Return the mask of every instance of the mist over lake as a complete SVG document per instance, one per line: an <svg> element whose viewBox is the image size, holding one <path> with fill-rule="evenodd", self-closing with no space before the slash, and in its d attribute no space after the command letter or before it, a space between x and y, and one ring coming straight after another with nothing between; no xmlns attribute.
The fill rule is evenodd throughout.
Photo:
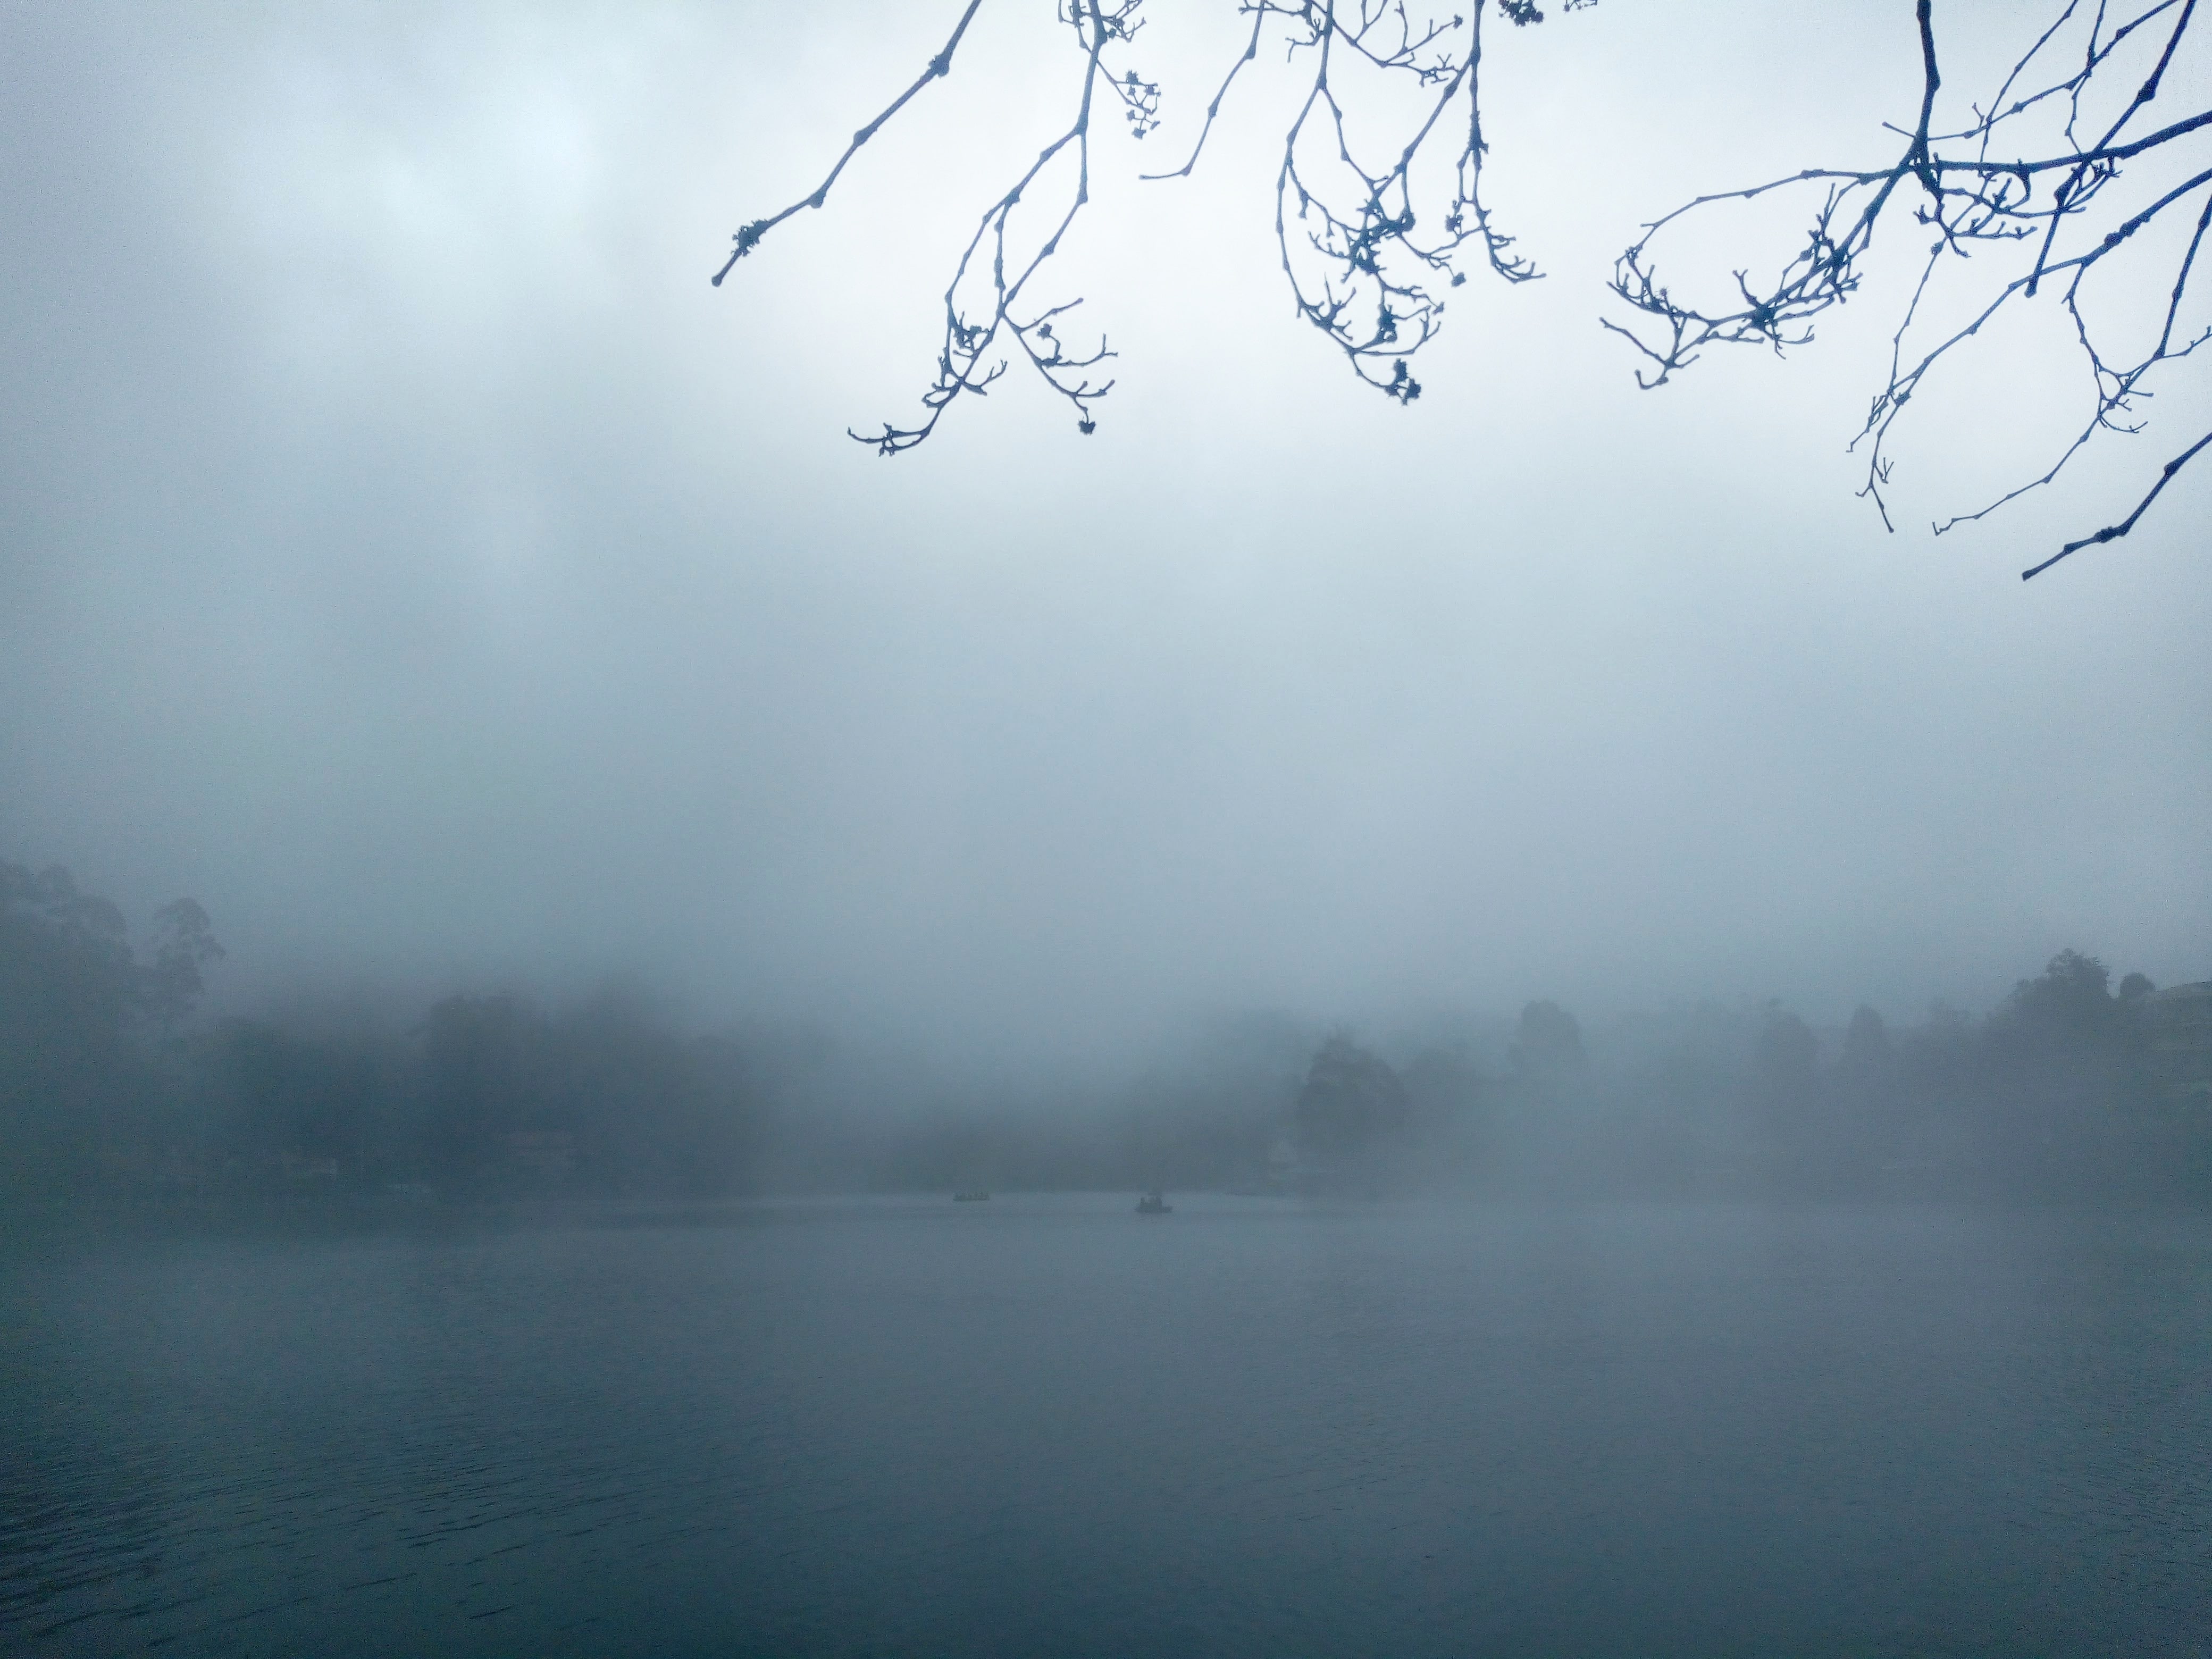
<svg viewBox="0 0 2212 1659"><path fill-rule="evenodd" d="M775 1656L2212 1657L2212 9L2166 0L0 0L0 1656Z"/></svg>

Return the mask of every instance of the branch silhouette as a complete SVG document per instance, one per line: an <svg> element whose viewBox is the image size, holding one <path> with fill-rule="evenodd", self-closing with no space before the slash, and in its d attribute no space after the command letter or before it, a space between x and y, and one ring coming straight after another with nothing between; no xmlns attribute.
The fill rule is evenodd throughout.
<svg viewBox="0 0 2212 1659"><path fill-rule="evenodd" d="M1480 189L1486 146L1480 111L1481 21L1491 5L1517 27L1544 21L1534 0L1480 0L1449 17L1410 7L1406 0L1239 0L1251 34L1214 95L1188 159L1170 172L1139 175L1152 182L1191 175L1234 83L1273 39L1287 65L1305 65L1298 116L1285 135L1277 178L1275 227L1282 267L1297 314L1332 341L1362 381L1404 404L1421 395L1409 362L1440 329L1445 303L1432 289L1462 285L1464 252L1473 246L1494 276L1515 284L1540 275L1495 223ZM1030 293L1090 199L1092 120L1103 99L1118 102L1132 136L1142 139L1159 126L1162 88L1132 69L1110 64L1143 28L1145 0L1056 0L1056 15L1082 55L1070 124L982 214L945 291L943 333L920 422L848 434L889 456L923 443L963 395L985 396L1018 356L1074 411L1079 432L1096 430L1096 406L1115 384L1091 375L1115 355L1102 334L1095 346L1073 346L1065 337L1066 319L1083 301L1032 301ZM713 283L718 286L768 234L805 208L819 208L852 158L930 82L945 75L981 1L970 0L944 47L910 88L857 133L819 186L776 215L746 223ZM1406 86L1419 94L1409 131L1379 146L1356 143L1339 90L1346 75ZM1443 187L1415 173L1443 139L1452 145ZM1024 240L1018 211L1042 197L1054 204ZM1564 0L1570 12L1596 0Z"/></svg>
<svg viewBox="0 0 2212 1659"><path fill-rule="evenodd" d="M1817 167L1693 198L1651 222L1617 258L1607 287L1628 314L1600 320L1638 354L1638 384L1662 387L1715 346L1755 345L1780 355L1812 343L1820 315L1863 291L1885 224L1928 238L1889 343L1887 370L1850 445L1867 462L1860 493L1893 531L1889 494L1900 419L1933 376L2001 315L2055 292L2083 368L2084 419L2042 471L1981 506L1933 524L1936 535L1982 519L2052 481L2100 434L2140 431L2154 382L2212 339L2193 281L2212 218L2212 109L2196 108L2150 129L2147 112L2174 86L2201 97L2203 63L2185 58L2198 0L2063 0L1995 90L1946 126L1935 0L1917 0L1919 104L1910 126L1884 125L1902 143L1879 166ZM1486 17L1526 27L1545 21L1534 0L1467 0L1451 14L1408 0L1235 0L1249 27L1179 167L1139 176L1157 182L1193 174L1248 67L1274 58L1297 91L1275 173L1274 235L1294 312L1341 353L1358 380L1404 405L1422 395L1413 362L1442 328L1448 294L1479 268L1510 287L1542 275L1496 221L1482 191L1490 146L1482 103ZM1108 339L1075 345L1066 333L1081 297L1047 296L1044 276L1090 199L1094 116L1115 103L1136 138L1159 127L1163 89L1123 61L1144 26L1146 0L1055 0L1055 16L1078 57L1068 124L981 213L944 293L942 334L919 421L848 434L886 456L921 445L965 395L986 396L1018 356L1091 434L1113 385ZM1682 297L1661 271L1668 235L1723 205L1810 194L1794 244L1739 261L1718 298ZM738 231L714 284L801 209L820 208L854 157L933 81L946 76L981 2L968 0L944 46L908 88L860 131L812 192ZM2164 260L2167 297L2154 339L2116 346L2130 316L2106 277ZM2176 475L2208 447L2203 439L2175 455L2130 514L2022 573L2030 578L2076 551L2127 536ZM1346 112L1377 89L1399 89L1397 128L1382 137ZM2195 213L2193 234L2147 236L2144 232Z"/></svg>
<svg viewBox="0 0 2212 1659"><path fill-rule="evenodd" d="M2159 94L2194 20L2196 0L2154 0L2125 17L2071 0L2015 63L1991 100L1955 131L1932 130L1941 82L1932 0L1918 0L1916 18L1923 70L1918 118L1893 162L1874 169L1816 167L1749 187L1698 197L1652 223L1618 259L1610 287L1638 320L1603 325L1631 343L1646 362L1637 378L1649 390L1666 384L1712 345L1758 344L1779 354L1814 340L1814 319L1859 291L1882 216L1909 192L1912 222L1933 236L1891 343L1887 372L1852 443L1868 459L1862 494L1893 530L1886 489L1893 475L1891 441L1901 416L1935 372L2002 313L2056 284L2091 392L2086 420L2043 472L1981 506L1933 525L1936 535L1981 519L2056 478L2099 433L2140 431L2138 407L2157 371L2194 355L2212 330L2183 324L2183 307L2212 215L2212 167L2199 166L2130 212L2117 204L2129 164L2192 155L2199 164L2212 110L2197 112L2137 137L2122 136ZM1771 277L1756 283L1740 267L1728 302L1717 306L1678 298L1660 275L1656 244L1668 229L1711 207L1810 185L1820 191L1808 228ZM2125 307L2099 298L2087 285L2107 262L2145 246L2139 233L2202 196L2194 232L2173 252L2168 301L2155 339L2135 355L2110 348ZM2206 447L2201 440L2172 460L2130 515L2021 573L2028 580L2080 549L2125 537L2176 473ZM1959 325L1929 333L1923 316L1940 276L1963 267L1980 292ZM2130 97L2093 138L2084 136L2093 96L2123 75L2130 46L2156 52ZM2056 123L2056 131L2033 132L2033 118ZM1995 145L2018 139L2012 155L1993 155Z"/></svg>

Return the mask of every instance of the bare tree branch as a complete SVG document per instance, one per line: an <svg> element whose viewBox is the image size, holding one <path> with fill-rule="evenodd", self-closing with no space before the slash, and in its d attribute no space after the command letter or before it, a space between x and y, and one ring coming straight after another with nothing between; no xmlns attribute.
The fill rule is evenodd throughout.
<svg viewBox="0 0 2212 1659"><path fill-rule="evenodd" d="M2172 478L2212 441L2212 432L2209 432L2162 468L2158 480L2125 520L2065 545L2057 555L2021 573L2023 582L2084 547L2103 544L2126 536Z"/></svg>
<svg viewBox="0 0 2212 1659"><path fill-rule="evenodd" d="M2137 124L2171 86L2202 87L2201 60L2184 60L2198 0L2063 0L1987 100L1946 125L1934 0L1916 0L1921 98L1911 127L1883 124L1904 143L1885 166L1816 167L1739 189L1702 194L1651 222L1617 260L1608 287L1632 315L1601 320L1640 354L1639 386L1662 387L1715 345L1759 345L1779 354L1812 342L1819 316L1863 290L1880 228L1908 206L1929 241L1889 343L1887 373L1851 443L1867 462L1861 492L1891 528L1892 444L1905 411L1936 372L2008 311L2056 290L2085 372L2087 416L2038 477L1933 526L1936 534L1980 520L2053 481L2101 433L2136 433L2159 374L2212 341L2194 283L2212 218L2211 107L2188 112L2146 133ZM1278 256L1295 312L1340 351L1358 378L1402 404L1421 396L1411 362L1442 328L1445 290L1463 285L1473 261L1510 285L1541 275L1496 222L1481 191L1490 140L1483 122L1484 20L1492 10L1519 27L1544 21L1535 0L1467 0L1449 16L1416 0L1235 0L1251 27L1207 105L1182 165L1146 179L1188 178L1200 162L1238 78L1273 46L1302 87L1275 171ZM1159 125L1161 88L1110 62L1142 29L1145 0L1054 0L1083 61L1069 124L981 215L944 293L944 331L920 422L849 434L887 455L922 443L963 394L987 395L1017 355L1093 432L1110 347L1069 344L1064 331L1080 299L1031 297L1090 198L1093 114L1110 97L1140 139ZM1680 298L1661 274L1660 247L1688 219L1793 191L1813 196L1805 229L1764 276L1746 260L1718 301ZM2154 342L2116 352L2105 274L2148 249L2174 263ZM852 157L950 64L981 3L969 0L945 46L907 91L860 130L812 194L739 230L716 283L768 233L805 207L820 207ZM2203 441L2172 461L2130 515L2029 570L2128 533ZM1403 119L1386 139L1346 113L1395 88ZM2196 225L2185 245L2142 233L2195 207ZM1972 285L1960 305L1948 280L1962 272Z"/></svg>
<svg viewBox="0 0 2212 1659"><path fill-rule="evenodd" d="M1482 15L1490 4L1519 27L1544 20L1534 0L1479 0L1448 17L1397 0L1237 0L1253 24L1244 48L1222 80L1184 164L1149 179L1187 177L1194 170L1232 85L1274 31L1288 63L1309 54L1313 70L1278 168L1276 228L1281 262L1297 312L1340 348L1359 378L1402 404L1420 395L1408 362L1437 334L1445 307L1428 285L1461 286L1460 255L1472 243L1496 276L1514 284L1540 275L1495 223L1480 191L1486 144L1480 106ZM1056 0L1060 21L1073 28L1085 58L1073 120L1006 192L985 210L945 293L945 329L920 422L850 434L888 456L923 442L963 393L982 395L1001 378L1015 350L1075 412L1079 431L1095 430L1095 404L1113 386L1087 374L1113 356L1103 337L1095 348L1071 350L1059 332L1077 300L1024 310L1024 295L1088 201L1092 111L1102 91L1118 99L1131 131L1140 139L1158 125L1161 89L1132 70L1109 71L1103 59L1135 39L1146 0ZM1413 127L1374 164L1363 162L1336 82L1352 72L1421 94ZM771 229L805 207L819 206L850 157L931 80L945 73L979 0L971 1L945 47L909 89L859 133L817 191L771 218L746 224L716 283ZM1042 238L1021 240L1015 210L1048 184L1061 157L1071 158L1070 194ZM1416 173L1447 130L1456 135L1443 191ZM1464 126L1445 119L1462 102ZM1571 12L1595 0L1562 0Z"/></svg>
<svg viewBox="0 0 2212 1659"><path fill-rule="evenodd" d="M1663 385L1712 345L1759 344L1779 353L1813 340L1813 319L1859 290L1878 222L1904 183L1918 185L1912 221L1934 233L1929 251L1891 343L1889 371L1852 446L1864 445L1868 467L1862 489L1889 526L1890 441L1900 416L1932 373L2013 303L2033 299L2051 278L2066 277L2061 297L2093 392L2087 421L2045 472L1982 507L1935 525L1936 534L1981 518L2054 479L2100 431L2138 431L2134 412L2157 370L2191 356L2212 334L2177 327L2212 209L2212 167L2196 167L2132 214L2096 221L2129 163L2186 154L2171 148L2212 128L2212 110L2197 111L2137 138L2123 135L2164 86L2194 18L2196 0L2157 0L2116 23L2106 3L2087 9L2070 0L2013 67L1993 100L1958 131L1932 132L1939 88L1932 0L1917 0L1923 83L1920 112L1901 155L1886 168L1809 168L1784 179L1699 197L1652 223L1618 261L1611 288L1647 325L1604 324L1632 343L1649 365L1637 378L1648 389ZM1740 268L1730 303L1711 309L1676 298L1659 276L1654 244L1670 227L1720 202L1742 202L1808 184L1822 194L1797 247L1773 277L1756 283ZM2098 267L2130 248L2146 227L2201 194L2204 199L2195 232L2178 260L2159 338L2141 356L2115 356L2105 346L2084 283ZM1997 255L2013 245L2033 245L2033 257L2016 276L1999 276L1964 321L1928 345L1916 345L1939 274L1982 252ZM2165 20L2164 41L2131 96L2093 140L2080 137L2097 77L2118 74L2124 44L2147 33L2154 20ZM2058 152L1992 160L1994 144L2031 112L2062 112ZM2031 90L2016 92L2043 58L2086 27L2078 66ZM2124 523L2069 545L2058 556L2127 532L2179 463ZM1945 154L1945 146L1972 144L1971 155ZM2059 252L2070 233L2075 252Z"/></svg>
<svg viewBox="0 0 2212 1659"><path fill-rule="evenodd" d="M1055 330L1058 320L1082 302L1077 300L1043 308L1023 322L1014 312L1032 277L1054 253L1089 198L1091 124L1097 93L1103 87L1120 100L1139 137L1150 131L1156 118L1159 89L1131 70L1118 78L1101 73L1106 49L1133 39L1143 0L1061 0L1060 20L1071 26L1085 58L1077 112L1069 128L1047 146L1012 186L984 212L944 295L945 327L935 380L922 397L927 418L911 428L884 422L879 434L848 433L886 457L914 447L932 434L947 408L963 393L982 395L1005 372L1005 361L986 368L983 361L1003 334L1008 335L1049 388L1073 406L1080 432L1096 430L1091 404L1110 391L1113 380L1093 384L1086 372L1114 356L1102 337L1097 349L1071 356ZM1025 259L1016 251L1010 276L1009 234L1015 210L1054 160L1071 151L1075 160L1073 191L1051 232ZM987 241L990 244L988 318L970 312L962 292Z"/></svg>
<svg viewBox="0 0 2212 1659"><path fill-rule="evenodd" d="M803 209L821 209L836 181L856 152L931 81L949 75L952 57L982 0L970 0L945 45L931 61L921 76L875 118L856 132L848 148L815 191L771 217L751 222L735 234L733 250L710 283L719 288L738 260L749 254L767 233Z"/></svg>

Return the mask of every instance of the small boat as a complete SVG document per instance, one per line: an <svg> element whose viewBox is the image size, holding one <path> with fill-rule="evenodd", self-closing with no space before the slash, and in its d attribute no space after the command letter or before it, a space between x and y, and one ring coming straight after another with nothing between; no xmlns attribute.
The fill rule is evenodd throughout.
<svg viewBox="0 0 2212 1659"><path fill-rule="evenodd" d="M963 1191L954 1193L953 1197L954 1202L967 1203L988 1201L992 1194L987 1191Z"/></svg>
<svg viewBox="0 0 2212 1659"><path fill-rule="evenodd" d="M1162 1191L1158 1188L1142 1194L1135 1208L1137 1213L1151 1215L1172 1213L1172 1207L1165 1203Z"/></svg>

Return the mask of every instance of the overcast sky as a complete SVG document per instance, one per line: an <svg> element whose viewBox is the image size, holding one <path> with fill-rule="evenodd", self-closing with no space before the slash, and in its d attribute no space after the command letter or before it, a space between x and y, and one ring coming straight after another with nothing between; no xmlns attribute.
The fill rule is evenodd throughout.
<svg viewBox="0 0 2212 1659"><path fill-rule="evenodd" d="M1174 164L1237 41L1230 6L1168 5L1134 62L1169 87L1163 131L1101 143L1097 195L1053 278L1122 354L1096 436L1016 375L911 455L881 460L842 430L912 418L936 348L935 299L974 216L1065 112L1077 68L1038 0L987 3L954 71L717 291L707 284L738 224L793 199L938 46L957 4L54 4L5 3L0 337L0 857L65 864L135 914L190 892L229 945L228 1006L308 982L564 986L639 974L709 1020L738 1014L1075 1049L1122 1042L1192 1011L1262 1006L1363 1022L1554 996L1586 1011L1776 994L1820 1021L1864 1000L1910 1018L1934 995L1980 1006L2067 945L2167 981L2212 975L2212 468L2185 476L2134 538L2021 585L2018 569L2121 513L2212 404L2179 380L2146 437L2113 442L2065 484L1939 542L1925 526L2042 469L2081 392L2049 316L1996 339L1905 431L1890 537L1843 451L1877 379L1895 291L1878 287L1789 362L1741 352L1647 395L1598 323L1611 257L1644 220L1694 193L1824 161L1886 161L1918 88L1909 5L1615 1L1492 41L1495 199L1548 279L1516 290L1471 277L1406 410L1361 388L1288 306L1268 226L1285 86L1255 78L1195 180L1139 185L1137 172Z"/></svg>

